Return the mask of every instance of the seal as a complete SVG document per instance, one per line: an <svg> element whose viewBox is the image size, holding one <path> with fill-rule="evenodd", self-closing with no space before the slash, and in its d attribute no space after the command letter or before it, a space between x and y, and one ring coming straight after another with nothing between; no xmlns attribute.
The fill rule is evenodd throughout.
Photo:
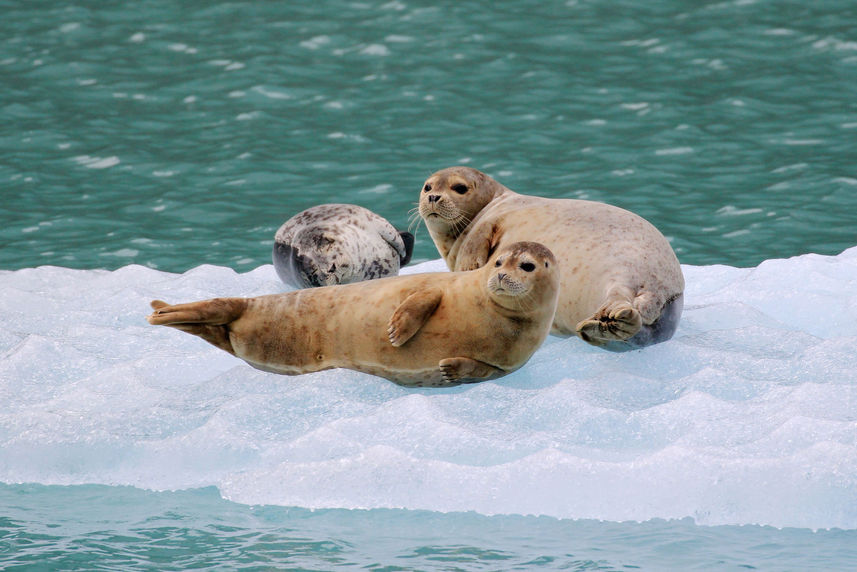
<svg viewBox="0 0 857 572"><path fill-rule="evenodd" d="M520 241L498 250L492 265L470 272L446 272L414 274L344 285L313 288L251 298L221 298L175 305L155 300L147 320L150 324L168 326L196 335L264 371L294 375L335 368L347 368L376 375L406 386L447 386L498 378L523 366L549 333L558 297L560 272L553 254L543 245Z"/></svg>
<svg viewBox="0 0 857 572"><path fill-rule="evenodd" d="M557 258L561 273L560 297L551 333L560 336L577 335L588 343L621 352L668 340L676 330L683 305L684 280L679 262L666 238L651 224L636 214L608 204L574 199L551 199L515 193L480 171L466 167L451 167L434 173L423 184L418 209L440 254L452 271L472 270L491 263L506 244L519 241L534 241L546 245Z"/></svg>
<svg viewBox="0 0 857 572"><path fill-rule="evenodd" d="M411 259L415 238L408 232L398 231L385 219L363 207L349 204L323 204L302 211L285 222L276 232L272 258L276 272L284 283L298 288L344 284L394 275Z"/></svg>

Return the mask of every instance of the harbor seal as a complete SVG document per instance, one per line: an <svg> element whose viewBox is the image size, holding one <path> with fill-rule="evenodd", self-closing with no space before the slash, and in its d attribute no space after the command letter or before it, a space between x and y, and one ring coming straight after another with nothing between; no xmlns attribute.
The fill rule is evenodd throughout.
<svg viewBox="0 0 857 572"><path fill-rule="evenodd" d="M413 274L351 284L308 289L251 298L221 298L172 306L157 300L150 303L155 311L146 318L150 324L170 326L197 336L263 370L291 376L333 368L347 368L376 375L406 386L446 386L497 378L521 368L548 335L559 291L559 271L553 254L543 245L521 241L498 250L491 265L471 272L448 272Z"/></svg>
<svg viewBox="0 0 857 572"><path fill-rule="evenodd" d="M577 335L591 344L617 351L633 349L670 339L677 327L683 304L684 280L679 263L668 241L655 227L641 217L623 209L602 203L570 199L551 199L515 193L480 171L466 167L452 167L434 173L425 182L420 194L419 211L439 252L452 271L471 270L492 262L505 244L525 240L539 242L551 249L559 262L561 274L561 291L551 333L560 336Z"/></svg>
<svg viewBox="0 0 857 572"><path fill-rule="evenodd" d="M400 268L410 261L415 239L409 232L398 231L385 219L363 207L347 204L325 204L309 208L287 220L276 232L272 258L276 272L283 282L299 288L353 283L397 274Z"/></svg>

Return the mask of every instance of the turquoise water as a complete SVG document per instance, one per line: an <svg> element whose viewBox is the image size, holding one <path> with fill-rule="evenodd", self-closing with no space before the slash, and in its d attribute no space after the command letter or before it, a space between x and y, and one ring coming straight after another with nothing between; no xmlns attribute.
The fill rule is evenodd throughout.
<svg viewBox="0 0 857 572"><path fill-rule="evenodd" d="M806 253L835 254L857 243L857 3L846 1L678 1L458 2L448 6L413 1L312 3L152 1L52 2L0 1L0 270L48 266L116 270L132 263L177 273L208 264L249 271L269 262L273 232L287 217L312 205L330 201L360 203L405 228L422 182L433 171L457 163L481 168L518 192L606 201L641 213L665 232L683 264L753 266L767 260ZM0 488L0 564L10 569L304 568L433 569L847 569L855 567L855 531L751 526L701 526L693 520L651 520L641 523L397 510L321 510L229 503L211 489L152 492L121 486L41 486L10 480ZM3 380L5 392L35 391L51 368L34 366L32 378ZM418 229L415 262L438 258L425 230ZM38 430L0 405L7 433ZM152 435L132 422L129 432L145 442ZM67 427L89 437L86 418ZM63 367L86 370L87 361ZM18 458L0 450L6 464ZM18 334L4 330L0 343Z"/></svg>
<svg viewBox="0 0 857 572"><path fill-rule="evenodd" d="M318 510L278 507L249 507L222 500L214 489L159 493L104 486L52 487L34 486L0 487L0 499L8 514L0 520L0 556L7 569L74 569L105 570L128 569L177 570L206 568L272 570L327 570L335 568L378 570L676 570L832 570L857 557L857 531L817 531L751 526L698 527L689 520L624 523L561 520L528 516L487 517L474 513L443 514L425 511L383 510Z"/></svg>
<svg viewBox="0 0 857 572"><path fill-rule="evenodd" d="M857 5L849 1L717 2L678 1L460 2L448 7L419 2L180 2L140 1L131 9L123 2L4 2L0 56L0 147L4 202L0 209L0 268L52 264L80 268L115 268L134 262L179 272L205 262L247 270L267 261L274 229L293 213L320 202L354 202L373 209L403 228L424 179L437 169L461 162L485 170L516 191L554 196L586 197L627 207L650 219L671 238L682 263L752 265L766 259L810 252L835 254L856 242ZM418 235L416 261L436 257L425 231Z"/></svg>

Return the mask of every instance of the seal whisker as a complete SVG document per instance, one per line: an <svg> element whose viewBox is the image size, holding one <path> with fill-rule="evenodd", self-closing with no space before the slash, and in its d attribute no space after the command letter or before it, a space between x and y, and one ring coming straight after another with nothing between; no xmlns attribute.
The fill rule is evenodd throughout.
<svg viewBox="0 0 857 572"><path fill-rule="evenodd" d="M422 217L419 211L419 204L417 206L409 210L409 218L408 231L413 233L416 237L416 234L419 229L420 225L423 221Z"/></svg>
<svg viewBox="0 0 857 572"><path fill-rule="evenodd" d="M459 214L453 223L453 229L456 235L460 234L469 226L472 221L470 218L463 214Z"/></svg>

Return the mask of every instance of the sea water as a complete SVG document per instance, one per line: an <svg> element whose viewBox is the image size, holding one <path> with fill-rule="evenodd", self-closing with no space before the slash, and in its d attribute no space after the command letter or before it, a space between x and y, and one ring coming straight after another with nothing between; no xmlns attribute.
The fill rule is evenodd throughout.
<svg viewBox="0 0 857 572"><path fill-rule="evenodd" d="M5 569L482 569L689 569L848 570L857 567L857 176L854 142L857 131L857 8L851 1L461 2L447 6L410 1L289 3L140 1L5 2L0 23L0 480L0 563ZM269 261L274 230L290 215L320 202L352 202L369 208L417 234L414 272L444 269L424 229L408 218L423 181L432 171L454 164L477 166L518 192L605 201L639 212L665 232L683 264L687 285L684 317L673 340L641 351L612 355L573 339L550 338L523 369L500 380L449 389L406 389L372 376L337 370L292 378L260 372L193 337L144 322L151 298L174 301L283 291Z"/></svg>

